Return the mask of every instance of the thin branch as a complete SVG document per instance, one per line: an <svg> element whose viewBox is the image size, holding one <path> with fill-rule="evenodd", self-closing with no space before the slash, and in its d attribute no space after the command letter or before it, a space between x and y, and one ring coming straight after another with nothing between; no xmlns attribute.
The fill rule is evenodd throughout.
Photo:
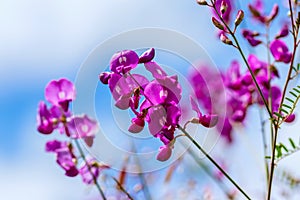
<svg viewBox="0 0 300 200"><path fill-rule="evenodd" d="M93 181L97 188L103 200L107 200L107 199L100 185L97 180L97 179L93 173L91 167L88 162L82 149L77 139L75 139L75 144L80 154L80 155L84 161L88 168L88 170L93 179Z"/></svg>
<svg viewBox="0 0 300 200"><path fill-rule="evenodd" d="M253 81L259 94L263 101L268 113L270 117L270 118L274 118L273 117L272 113L264 96L256 79L254 73L251 68L245 56L235 35L232 31L228 25L220 15L215 5L216 4L213 4L213 8L217 14L219 18L225 26L234 40L236 45L235 45L239 52L249 71ZM275 123L274 121L273 123Z"/></svg>
<svg viewBox="0 0 300 200"><path fill-rule="evenodd" d="M126 194L126 195L130 200L134 200L131 195L127 192L120 182L114 177L111 178L117 183L115 184L117 184L119 189L125 194Z"/></svg>
<svg viewBox="0 0 300 200"><path fill-rule="evenodd" d="M218 164L202 147L194 140L188 132L179 125L178 124L178 129L183 132L194 145L203 153L210 162L216 166L231 183L243 194L246 198L250 200L251 199L237 183L227 174L223 168L219 165Z"/></svg>
<svg viewBox="0 0 300 200"><path fill-rule="evenodd" d="M283 103L287 89L289 83L291 79L290 78L292 73L294 60L295 58L297 47L298 28L295 31L294 25L293 12L291 0L289 0L289 7L291 14L290 16L292 25L292 30L294 42L292 55L289 71L286 80L282 94L282 97L281 97L279 109L282 108ZM278 131L279 127L279 121L281 120L277 120L277 122L275 126L274 141L272 141L272 148L271 165L269 181L268 185L268 191L267 200L270 200L271 198L272 187L272 183L275 165L275 152L277 140Z"/></svg>

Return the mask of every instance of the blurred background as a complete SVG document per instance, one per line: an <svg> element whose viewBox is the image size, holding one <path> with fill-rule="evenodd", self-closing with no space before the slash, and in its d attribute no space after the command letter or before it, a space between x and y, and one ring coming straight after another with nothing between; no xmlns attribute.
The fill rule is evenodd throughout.
<svg viewBox="0 0 300 200"><path fill-rule="evenodd" d="M211 23L210 12L207 8L199 7L194 0L189 1L177 0L154 0L150 1L140 0L118 0L102 1L90 0L86 1L72 0L61 1L57 0L12 0L0 2L0 139L0 199L10 200L23 199L37 200L68 199L94 199L92 189L83 185L79 177L75 178L64 177L62 170L56 165L54 155L44 153L44 144L50 138L40 134L36 130L36 114L38 102L44 99L44 87L50 80L65 77L74 80L81 65L95 47L114 35L137 28L153 27L173 30L183 34L194 40L206 50L218 67L224 69L228 67L232 59L240 59L235 51L228 51L228 47L216 40L217 34ZM259 127L251 126L245 133L241 143L226 152L232 153L242 146L247 144L254 157L262 158L257 154L261 149L256 149L256 145L261 148L261 142L256 133L247 134L253 130L258 130ZM247 167L241 168L233 164L233 170L241 184L249 186L251 193L257 188L256 181L261 179L259 177L248 180ZM241 1L242 5L236 1L236 7L246 8L248 1ZM261 163L255 165L254 170L261 170ZM248 123L260 124L250 117ZM241 157L237 156L233 160L240 161ZM154 186L152 190L159 189ZM247 162L253 162L249 158ZM291 131L296 130L290 127ZM287 12L283 11L283 15Z"/></svg>

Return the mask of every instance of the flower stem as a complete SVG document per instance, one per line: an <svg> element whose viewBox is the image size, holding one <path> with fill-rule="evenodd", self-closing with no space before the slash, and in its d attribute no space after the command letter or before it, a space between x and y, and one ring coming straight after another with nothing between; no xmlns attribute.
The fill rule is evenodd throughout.
<svg viewBox="0 0 300 200"><path fill-rule="evenodd" d="M264 161L266 173L266 185L269 181L269 166L266 156L267 156L268 148L266 137L265 128L264 129L265 123L265 121L263 119L263 114L261 109L259 109L259 112L261 124L261 131L263 144L264 154Z"/></svg>
<svg viewBox="0 0 300 200"><path fill-rule="evenodd" d="M117 183L115 184L117 184L119 189L125 194L126 194L126 195L130 200L134 200L133 199L130 194L129 194L118 180L114 177L111 178Z"/></svg>
<svg viewBox="0 0 300 200"><path fill-rule="evenodd" d="M238 41L236 37L234 32L232 31L228 25L221 16L218 11L214 3L211 0L213 7L213 8L220 19L225 26L229 33L232 37L234 39L236 48L237 48L251 75L252 79L253 80L257 90L258 90L258 92L263 101L268 113L271 119L273 117L272 113L268 105L268 103L265 98L255 77L254 73L251 68L244 54L243 50L242 50ZM275 123L274 121L273 123Z"/></svg>
<svg viewBox="0 0 300 200"><path fill-rule="evenodd" d="M292 27L292 33L294 41L292 56L288 73L284 86L281 98L279 109L282 107L285 96L287 89L289 83L291 79L291 75L293 70L293 66L297 48L297 39L299 30L299 26L295 28L293 16L293 10L291 0L289 0L289 7L291 15L290 15ZM268 187L268 191L267 200L270 200L271 196L272 188L272 182L274 173L275 163L275 152L277 140L278 131L279 127L279 120L277 120L277 123L274 128L275 130L274 135L274 139L272 142L272 150L270 175L269 180Z"/></svg>
<svg viewBox="0 0 300 200"><path fill-rule="evenodd" d="M91 167L88 163L84 153L78 141L78 139L73 140L75 141L75 144L80 154L80 155L84 161L87 166L89 171L93 178L93 181L97 188L103 200L107 200L107 199L101 187L96 178L92 172Z"/></svg>
<svg viewBox="0 0 300 200"><path fill-rule="evenodd" d="M178 129L182 131L195 146L205 155L208 160L214 164L224 175L240 192L248 199L250 200L250 198L236 182L223 170L221 166L219 166L217 162L200 146L191 136L188 132L179 125L178 124Z"/></svg>

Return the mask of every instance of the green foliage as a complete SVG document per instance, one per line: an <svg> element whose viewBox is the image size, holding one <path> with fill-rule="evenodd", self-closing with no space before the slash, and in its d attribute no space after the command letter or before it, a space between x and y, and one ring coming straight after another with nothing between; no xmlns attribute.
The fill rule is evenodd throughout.
<svg viewBox="0 0 300 200"><path fill-rule="evenodd" d="M297 145L299 146L297 146L292 138L289 138L289 145L288 147L282 143L277 144L276 147L276 158L277 162L285 157L286 157L300 150L300 143Z"/></svg>
<svg viewBox="0 0 300 200"><path fill-rule="evenodd" d="M279 112L274 112L274 116L275 114L278 118L274 120L279 120L279 125L283 122L285 118L286 118L293 113L300 98L300 86L296 86L298 87L294 87L290 92L289 90L290 97L285 97L285 100L279 109ZM300 67L298 63L299 69Z"/></svg>

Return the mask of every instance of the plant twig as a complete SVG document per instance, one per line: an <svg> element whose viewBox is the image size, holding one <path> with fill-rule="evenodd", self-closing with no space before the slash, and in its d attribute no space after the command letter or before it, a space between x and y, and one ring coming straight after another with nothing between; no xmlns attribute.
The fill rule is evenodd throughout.
<svg viewBox="0 0 300 200"><path fill-rule="evenodd" d="M75 144L80 154L80 155L84 161L88 168L88 170L91 175L93 179L93 181L97 188L103 200L107 200L107 199L101 187L93 173L91 167L88 162L84 153L78 141L78 139L75 139Z"/></svg>
<svg viewBox="0 0 300 200"><path fill-rule="evenodd" d="M114 177L111 178L117 183L115 184L117 184L119 189L125 194L126 194L126 195L130 200L134 200L132 196L128 193L119 181Z"/></svg>
<svg viewBox="0 0 300 200"><path fill-rule="evenodd" d="M238 184L227 174L223 168L219 165L218 164L202 147L194 140L188 132L179 125L178 124L178 129L183 132L192 143L202 152L209 161L217 167L231 183L243 194L246 198L250 200L250 198Z"/></svg>
<svg viewBox="0 0 300 200"><path fill-rule="evenodd" d="M298 27L297 28L297 29L293 28L295 27L294 25L293 10L291 0L289 0L289 7L291 14L290 16L291 20L292 27L292 31L294 42L292 56L288 73L284 86L280 103L279 109L282 108L283 103L287 89L289 83L291 79L292 69L293 71L293 65L296 53L297 48ZM272 182L274 173L275 163L275 152L277 140L278 131L279 127L279 121L281 120L277 120L277 122L274 128L275 130L274 135L274 139L272 142L272 151L270 173L269 181L268 186L268 191L267 200L270 200L271 198L272 186Z"/></svg>

